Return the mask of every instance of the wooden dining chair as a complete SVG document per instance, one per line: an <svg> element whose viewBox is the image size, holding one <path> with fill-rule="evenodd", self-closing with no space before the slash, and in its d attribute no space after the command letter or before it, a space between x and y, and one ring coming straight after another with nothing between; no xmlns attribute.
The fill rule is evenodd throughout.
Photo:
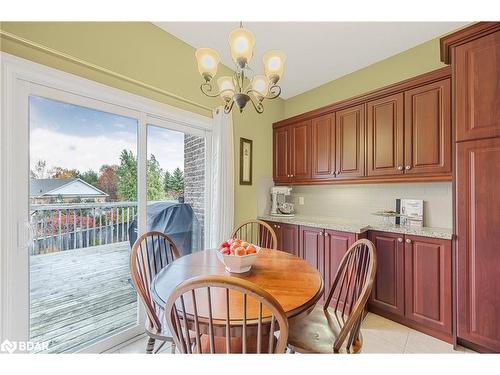
<svg viewBox="0 0 500 375"><path fill-rule="evenodd" d="M277 249L277 237L275 232L269 224L261 220L248 220L238 225L233 231L230 238L237 238L242 240L264 248Z"/></svg>
<svg viewBox="0 0 500 375"><path fill-rule="evenodd" d="M290 329L288 345L292 352L309 353L358 353L362 346L362 338L360 334L360 328L364 315L364 310L373 286L377 265L377 258L375 248L372 242L366 239L362 239L355 242L349 249L344 256L335 275L333 282L324 306L316 305L309 315L297 317L290 320Z"/></svg>
<svg viewBox="0 0 500 375"><path fill-rule="evenodd" d="M157 273L171 262L180 257L179 252L175 244L168 236L160 232L152 231L144 234L138 238L132 247L130 257L130 266L132 282L145 308L147 315L145 330L149 337L146 349L146 353L150 354L159 351L166 341L172 343L172 353L175 353L175 343L169 331L164 319L163 310L152 299L150 290L151 282ZM161 345L154 351L155 341L162 341Z"/></svg>
<svg viewBox="0 0 500 375"><path fill-rule="evenodd" d="M285 353L288 334L288 320L282 307L272 295L255 284L243 279L229 276L212 275L192 278L177 286L167 301L165 308L166 319L178 349L182 353L186 354L243 353ZM188 334L190 330L195 332L196 342L191 346ZM278 339L274 334L279 331Z"/></svg>

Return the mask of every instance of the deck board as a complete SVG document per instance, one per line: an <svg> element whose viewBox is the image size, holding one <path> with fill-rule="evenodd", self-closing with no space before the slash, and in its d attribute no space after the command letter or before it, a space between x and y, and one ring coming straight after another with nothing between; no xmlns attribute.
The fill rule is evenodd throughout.
<svg viewBox="0 0 500 375"><path fill-rule="evenodd" d="M104 245L30 257L30 340L36 342L50 341L49 348L46 352L54 353L73 352L108 335L116 333L136 323L137 309L137 296L130 281L129 264L129 245L127 241L113 244Z"/></svg>

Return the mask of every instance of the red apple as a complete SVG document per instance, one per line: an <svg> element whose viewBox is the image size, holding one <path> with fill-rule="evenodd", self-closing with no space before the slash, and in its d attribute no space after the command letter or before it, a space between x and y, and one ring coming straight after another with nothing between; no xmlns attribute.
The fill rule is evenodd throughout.
<svg viewBox="0 0 500 375"><path fill-rule="evenodd" d="M230 246L230 245L227 241L223 241L220 245L219 248L222 249Z"/></svg>

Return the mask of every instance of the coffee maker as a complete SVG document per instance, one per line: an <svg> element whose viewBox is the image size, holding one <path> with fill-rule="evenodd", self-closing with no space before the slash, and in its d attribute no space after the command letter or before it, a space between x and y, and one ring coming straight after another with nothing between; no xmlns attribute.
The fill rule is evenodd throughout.
<svg viewBox="0 0 500 375"><path fill-rule="evenodd" d="M290 217L294 216L294 207L293 203L286 202L286 197L290 196L292 188L290 187L279 186L271 187L271 215L274 216Z"/></svg>

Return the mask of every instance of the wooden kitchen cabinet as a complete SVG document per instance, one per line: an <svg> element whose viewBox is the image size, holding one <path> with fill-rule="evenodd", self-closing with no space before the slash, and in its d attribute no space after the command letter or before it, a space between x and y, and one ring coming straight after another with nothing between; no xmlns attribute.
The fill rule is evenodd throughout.
<svg viewBox="0 0 500 375"><path fill-rule="evenodd" d="M324 279L325 271L324 265L325 259L324 253L325 249L324 242L324 230L319 228L303 226L299 226L299 245L300 257L318 269L318 270Z"/></svg>
<svg viewBox="0 0 500 375"><path fill-rule="evenodd" d="M325 272L324 276L325 288L325 299L326 299L333 283L334 278L342 260L345 254L350 247L356 240L356 234L352 233L339 231L325 230L324 235ZM334 306L338 292L333 297L330 305Z"/></svg>
<svg viewBox="0 0 500 375"><path fill-rule="evenodd" d="M368 237L375 245L377 253L377 273L369 305L371 311L444 340L450 341L452 332L452 312L451 241L449 240L374 231L370 231Z"/></svg>
<svg viewBox="0 0 500 375"><path fill-rule="evenodd" d="M273 178L275 182L290 182L290 134L291 132L289 127L282 127L273 129Z"/></svg>
<svg viewBox="0 0 500 375"><path fill-rule="evenodd" d="M274 143L274 181L279 184L328 184L354 182L415 181L448 181L452 179L451 73L451 69L447 67L386 87L379 90L311 111L273 124ZM498 108L498 94L489 91L490 108Z"/></svg>
<svg viewBox="0 0 500 375"><path fill-rule="evenodd" d="M328 114L312 120L311 128L312 134L312 179L331 179L335 178L336 164L336 133L335 114Z"/></svg>
<svg viewBox="0 0 500 375"><path fill-rule="evenodd" d="M280 237L278 241L278 249L287 252L296 256L299 256L299 231L297 225L289 224L283 224L282 222L280 230Z"/></svg>
<svg viewBox="0 0 500 375"><path fill-rule="evenodd" d="M446 79L409 90L405 92L405 134L404 157L405 175L423 174L451 173L451 104L450 79Z"/></svg>
<svg viewBox="0 0 500 375"><path fill-rule="evenodd" d="M304 121L291 126L290 135L290 145L291 167L290 171L291 173L291 179L294 181L311 179L311 121Z"/></svg>
<svg viewBox="0 0 500 375"><path fill-rule="evenodd" d="M402 175L404 171L404 93L399 93L375 100L367 103L367 136L368 140L367 145L367 176L385 176Z"/></svg>
<svg viewBox="0 0 500 375"><path fill-rule="evenodd" d="M500 28L497 23L496 31L453 48L453 71L455 95L455 101L456 141L462 141L493 137L500 137L500 46Z"/></svg>
<svg viewBox="0 0 500 375"><path fill-rule="evenodd" d="M290 183L294 181L307 180L311 178L311 121L304 121L287 126L275 128L273 130L273 178L275 182L282 183Z"/></svg>
<svg viewBox="0 0 500 375"><path fill-rule="evenodd" d="M477 350L500 352L500 238L499 234L500 220L500 137L457 143L456 193L458 198L456 202L457 252L457 306L457 334L459 338L480 346Z"/></svg>
<svg viewBox="0 0 500 375"><path fill-rule="evenodd" d="M397 315L404 316L404 239L402 234L370 231L368 237L375 245L377 253L377 272L371 295L370 305L376 308L378 312L386 312Z"/></svg>
<svg viewBox="0 0 500 375"><path fill-rule="evenodd" d="M289 224L283 223L278 222L266 221L273 229L277 237L277 249L283 251L290 253L296 256L299 256L299 234L298 225Z"/></svg>
<svg viewBox="0 0 500 375"><path fill-rule="evenodd" d="M356 106L341 110L335 113L336 135L336 163L335 174L336 178L348 179L358 177L363 177L365 174L365 105L361 104Z"/></svg>
<svg viewBox="0 0 500 375"><path fill-rule="evenodd" d="M405 237L405 317L410 320L427 328L442 332L450 336L452 332L452 274L451 241L445 240L406 235Z"/></svg>

